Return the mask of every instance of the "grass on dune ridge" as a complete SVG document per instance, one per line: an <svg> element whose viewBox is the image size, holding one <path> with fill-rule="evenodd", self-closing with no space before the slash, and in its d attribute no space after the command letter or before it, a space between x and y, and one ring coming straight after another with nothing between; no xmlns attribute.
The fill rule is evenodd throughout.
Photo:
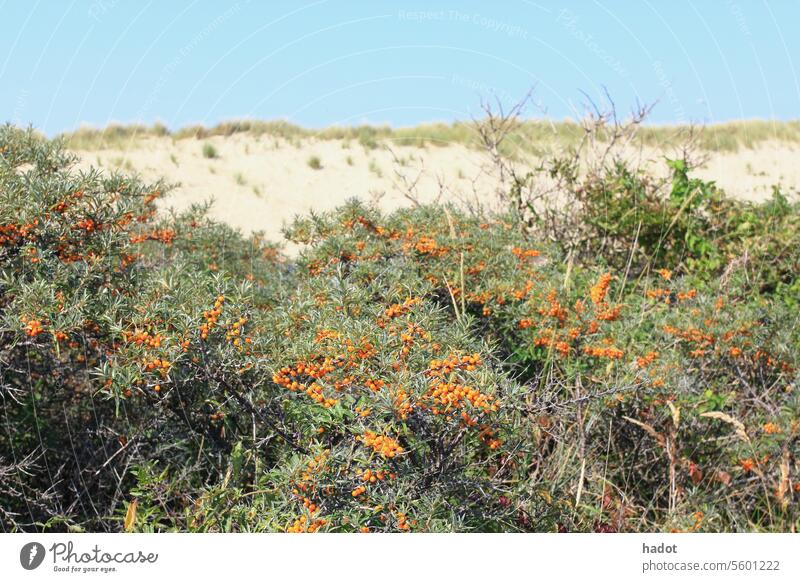
<svg viewBox="0 0 800 582"><path fill-rule="evenodd" d="M231 120L209 127L195 125L173 130L159 123L150 126L139 124L112 124L104 128L83 127L59 135L70 149L83 150L136 148L143 137L170 137L174 140L199 139L243 133L284 139L291 142L307 139L356 141L369 149L374 149L382 142L422 146L446 146L454 143L474 147L478 143L472 122L432 123L400 128L367 125L349 126L333 126L322 129L305 128L283 120ZM791 143L800 142L800 120L776 121L752 119L700 126L699 146L706 151L734 152L742 148L753 148L770 140ZM555 122L548 120L524 120L509 136L507 147L510 152L541 154L551 146L557 144L569 146L578 142L583 133L582 125L572 120ZM667 146L679 142L689 129L688 125L645 125L638 130L637 139L645 146Z"/></svg>

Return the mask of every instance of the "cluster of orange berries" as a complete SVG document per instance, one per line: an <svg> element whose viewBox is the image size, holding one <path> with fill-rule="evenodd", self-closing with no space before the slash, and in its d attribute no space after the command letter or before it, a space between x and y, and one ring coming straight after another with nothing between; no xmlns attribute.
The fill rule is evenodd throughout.
<svg viewBox="0 0 800 582"><path fill-rule="evenodd" d="M90 218L85 218L76 222L73 228L76 230L82 230L86 232L86 233L99 232L103 231L104 225L96 222Z"/></svg>
<svg viewBox="0 0 800 582"><path fill-rule="evenodd" d="M657 359L658 355L656 351L651 351L643 356L637 357L636 362L637 367L644 368Z"/></svg>
<svg viewBox="0 0 800 582"><path fill-rule="evenodd" d="M567 310L557 301L557 293L554 289L548 293L547 300L549 307L543 307L539 309L539 314L543 316L551 317L558 320L559 322L563 322L567 316Z"/></svg>
<svg viewBox="0 0 800 582"><path fill-rule="evenodd" d="M705 332L695 327L690 327L684 330L668 325L663 328L664 332L670 335L676 336L690 343L694 343L699 345L702 347L707 347L713 345L715 342L715 338L713 334Z"/></svg>
<svg viewBox="0 0 800 582"><path fill-rule="evenodd" d="M155 190L155 191L145 196L144 201L145 205L149 204L162 196L162 192L159 190Z"/></svg>
<svg viewBox="0 0 800 582"><path fill-rule="evenodd" d="M168 245L173 243L176 236L175 230L170 229L157 229L137 234L132 234L129 238L130 242L134 244L142 243L148 241L157 241Z"/></svg>
<svg viewBox="0 0 800 582"><path fill-rule="evenodd" d="M545 329L547 330L542 330L533 342L536 347L544 347L551 348L560 354L565 357L569 355L570 349L569 343L563 340L558 340L552 329Z"/></svg>
<svg viewBox="0 0 800 582"><path fill-rule="evenodd" d="M765 433L769 435L778 434L782 432L780 427L776 424L772 422L767 422L769 423L764 424L762 428Z"/></svg>
<svg viewBox="0 0 800 582"><path fill-rule="evenodd" d="M340 360L337 361L330 358L324 358L321 363L317 364L313 362L301 362L292 367L284 367L272 378L275 382L288 388L289 387L285 385L288 379L290 385L296 384L295 378L304 375L315 379L319 379L334 371L338 367L342 367L344 363ZM299 386L294 386L295 391Z"/></svg>
<svg viewBox="0 0 800 582"><path fill-rule="evenodd" d="M399 335L402 345L400 352L400 358L402 359L406 357L410 352L411 347L415 344L415 336L425 340L430 340L431 336L429 332L425 331L420 325L409 323L405 331L399 332ZM389 331L390 335L394 336L398 334L397 326L390 326Z"/></svg>
<svg viewBox="0 0 800 582"><path fill-rule="evenodd" d="M341 367L343 362L334 363L330 358L326 358L321 364L307 363L300 363L293 367L288 366L282 368L274 374L272 379L276 384L285 388L293 392L304 392L313 400L318 404L326 408L334 406L338 401L331 398L326 398L320 385L314 382L307 386L296 379L304 375L313 378L318 379L333 371L337 365Z"/></svg>
<svg viewBox="0 0 800 582"><path fill-rule="evenodd" d="M392 319L406 314L416 305L422 300L419 298L414 298L410 297L402 303L396 303L391 305L386 309L384 311L383 315L385 318Z"/></svg>
<svg viewBox="0 0 800 582"><path fill-rule="evenodd" d="M753 357L755 362L762 361L767 365L771 367L775 366L783 372L786 373L794 373L795 368L785 361L777 360L764 350L757 350Z"/></svg>
<svg viewBox="0 0 800 582"><path fill-rule="evenodd" d="M243 327L248 321L246 317L241 317L236 321L234 322L226 333L226 339L231 342L234 346L239 347L242 343L240 338ZM252 342L251 338L245 338L244 343L250 343Z"/></svg>
<svg viewBox="0 0 800 582"><path fill-rule="evenodd" d="M474 371L483 363L480 354L474 353L475 354L462 356L452 355L442 360L432 360L429 365L426 375L433 377L443 377L448 375L457 369L463 369L467 371Z"/></svg>
<svg viewBox="0 0 800 582"><path fill-rule="evenodd" d="M384 481L387 477L392 480L396 478L397 474L384 470L380 470L374 471L371 469L366 469L361 476L361 480L366 483L375 483L378 481Z"/></svg>
<svg viewBox="0 0 800 582"><path fill-rule="evenodd" d="M474 408L480 409L485 412L494 412L498 410L498 404L492 396L484 394L478 390L469 386L457 384L440 382L436 382L431 387L426 397L434 402L431 411L436 415L441 413L445 413L451 409L461 409L467 402ZM439 410L441 406L445 410Z"/></svg>
<svg viewBox="0 0 800 582"><path fill-rule="evenodd" d="M296 488L292 491L296 495L300 495L301 490L303 492L309 491L310 487L309 483L313 480L313 475L321 471L325 466L329 457L329 451L324 451L307 462L298 482L296 484ZM307 508L309 506L304 503Z"/></svg>
<svg viewBox="0 0 800 582"><path fill-rule="evenodd" d="M393 399L393 404L395 411L399 418L405 420L412 411L414 406L407 391L402 388L398 388L394 394Z"/></svg>
<svg viewBox="0 0 800 582"><path fill-rule="evenodd" d="M666 288L656 288L646 290L646 297L653 299L657 299L661 300L668 305L672 304L674 300L682 302L690 299L694 299L697 295L697 290L693 289L686 292L673 293L670 289Z"/></svg>
<svg viewBox="0 0 800 582"><path fill-rule="evenodd" d="M770 455L766 454L760 459L747 458L740 461L739 463L746 474L758 468L759 465L766 465L770 459Z"/></svg>
<svg viewBox="0 0 800 582"><path fill-rule="evenodd" d="M0 225L0 245L4 246L8 246L16 244L20 242L20 240L30 238L33 230L39 225L39 219L34 219L32 222L21 225L10 223L11 224Z"/></svg>
<svg viewBox="0 0 800 582"><path fill-rule="evenodd" d="M56 256L63 262L68 264L84 260L88 261L92 261L98 256L94 251L90 250L84 254L77 252L74 248L64 244L59 244L55 246Z"/></svg>
<svg viewBox="0 0 800 582"><path fill-rule="evenodd" d="M534 282L530 279L528 279L523 287L519 289L512 290L511 294L514 299L521 301L530 294L534 287Z"/></svg>
<svg viewBox="0 0 800 582"><path fill-rule="evenodd" d="M365 386L374 392L378 392L387 385L383 380L379 379L375 380L371 379L365 381Z"/></svg>
<svg viewBox="0 0 800 582"><path fill-rule="evenodd" d="M293 522L293 524L287 528L287 533L314 533L327 524L327 520L323 519L317 519L310 522L307 516L301 516Z"/></svg>
<svg viewBox="0 0 800 582"><path fill-rule="evenodd" d="M477 275L481 273L486 267L485 261L479 261L479 262L467 268L466 273L469 275Z"/></svg>
<svg viewBox="0 0 800 582"><path fill-rule="evenodd" d="M586 346L583 350L585 354L593 357L602 358L606 358L614 360L623 358L624 352L622 350L613 346Z"/></svg>
<svg viewBox="0 0 800 582"><path fill-rule="evenodd" d="M24 326L24 331L27 336L31 337L35 337L42 333L43 333L44 329L41 321L37 319L29 318L23 315L20 319Z"/></svg>
<svg viewBox="0 0 800 582"><path fill-rule="evenodd" d="M338 403L338 400L326 397L321 386L315 382L312 382L304 391L306 395L319 405L325 408L330 408L334 406Z"/></svg>
<svg viewBox="0 0 800 582"><path fill-rule="evenodd" d="M62 214L71 206L73 202L82 198L84 194L82 190L78 190L57 203L53 208L53 211Z"/></svg>
<svg viewBox="0 0 800 582"><path fill-rule="evenodd" d="M216 298L213 309L209 310L204 310L203 317L206 321L200 327L200 336L202 340L206 340L210 332L217 324L219 317L221 314L223 305L225 301L225 297L221 294Z"/></svg>
<svg viewBox="0 0 800 582"><path fill-rule="evenodd" d="M317 331L314 342L320 343L326 340L331 339L338 339L340 336L340 334L334 330L322 329Z"/></svg>
<svg viewBox="0 0 800 582"><path fill-rule="evenodd" d="M496 431L488 426L482 426L479 433L479 436L482 442L491 449L494 450L498 449L502 445L502 441L496 436Z"/></svg>
<svg viewBox="0 0 800 582"><path fill-rule="evenodd" d="M135 332L122 331L123 340L127 343L134 343L137 345L142 345L153 348L161 347L163 340L163 336L160 334L151 334L146 331L133 331Z"/></svg>
<svg viewBox="0 0 800 582"><path fill-rule="evenodd" d="M366 359L375 355L377 351L375 347L366 338L362 338L358 345L348 338L344 343L347 351L350 355L351 362L354 358L361 359Z"/></svg>
<svg viewBox="0 0 800 582"><path fill-rule="evenodd" d="M305 507L310 514L314 514L320 509L318 505L312 501L309 497L302 497L304 509Z"/></svg>
<svg viewBox="0 0 800 582"><path fill-rule="evenodd" d="M411 531L411 525L416 525L416 520L409 521L405 513L396 512L397 524L397 528L402 531Z"/></svg>
<svg viewBox="0 0 800 582"><path fill-rule="evenodd" d="M170 370L171 365L168 361L164 359L156 358L149 360L145 358L143 362L144 369L148 371L158 371L164 378Z"/></svg>
<svg viewBox="0 0 800 582"><path fill-rule="evenodd" d="M671 271L667 269L663 268L655 271L656 273L660 275L663 279L668 281L671 280L672 275L672 271Z"/></svg>
<svg viewBox="0 0 800 582"><path fill-rule="evenodd" d="M596 305L602 304L605 300L613 276L609 273L604 273L590 289L590 295L592 302Z"/></svg>
<svg viewBox="0 0 800 582"><path fill-rule="evenodd" d="M521 261L527 258L532 258L540 256L540 251L533 249L524 249L517 247L512 248L512 253Z"/></svg>
<svg viewBox="0 0 800 582"><path fill-rule="evenodd" d="M621 309L621 305L615 305L606 308L596 313L596 319L600 321L615 321L620 318Z"/></svg>
<svg viewBox="0 0 800 582"><path fill-rule="evenodd" d="M392 458L404 451L403 447L395 440L388 436L380 435L368 430L359 439L367 446L371 448L380 455L385 458Z"/></svg>
<svg viewBox="0 0 800 582"><path fill-rule="evenodd" d="M427 236L420 236L414 245L414 249L421 254L433 256L441 256L449 252L448 248L438 244L436 240Z"/></svg>

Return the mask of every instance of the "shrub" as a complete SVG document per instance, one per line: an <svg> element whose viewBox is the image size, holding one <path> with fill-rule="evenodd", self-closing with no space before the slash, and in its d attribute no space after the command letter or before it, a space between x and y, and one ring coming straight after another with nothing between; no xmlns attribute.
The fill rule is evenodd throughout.
<svg viewBox="0 0 800 582"><path fill-rule="evenodd" d="M797 527L798 345L795 283L753 284L753 269L690 266L681 253L664 252L661 268L632 272L615 264L615 252L568 261L572 247L534 237L515 213L473 217L449 206L422 206L384 214L355 200L333 212L298 218L284 232L303 252L291 261L278 248L209 220L202 206L181 214L157 215L154 203L169 187L117 174L79 173L59 145L6 126L0 133L0 298L0 396L5 428L0 434L0 518L6 530L177 531L789 531ZM778 195L768 205L751 207L741 240L752 249L777 249L797 210ZM789 252L758 277L792 279Z"/></svg>
<svg viewBox="0 0 800 582"><path fill-rule="evenodd" d="M308 159L307 164L311 169L316 170L321 170L323 166L322 165L320 158L317 156L312 156Z"/></svg>

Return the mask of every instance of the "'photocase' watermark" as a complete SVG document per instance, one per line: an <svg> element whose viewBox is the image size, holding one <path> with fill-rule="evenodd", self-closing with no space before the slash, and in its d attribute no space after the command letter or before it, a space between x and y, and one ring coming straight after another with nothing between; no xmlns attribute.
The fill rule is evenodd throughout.
<svg viewBox="0 0 800 582"><path fill-rule="evenodd" d="M478 13L471 13L455 10L411 11L399 10L398 15L399 20L423 22L447 21L473 24L493 32L515 38L527 39L529 34L528 30L518 25L506 21L500 20Z"/></svg>
<svg viewBox="0 0 800 582"><path fill-rule="evenodd" d="M752 34L740 6L736 3L730 0L728 0L728 6L731 13L735 19L737 23L739 29L744 36L750 38Z"/></svg>
<svg viewBox="0 0 800 582"><path fill-rule="evenodd" d="M74 543L70 541L66 543L60 542L53 543L47 551L40 542L30 542L23 545L19 554L20 565L26 570L34 570L42 565L48 554L52 559L53 572L84 573L105 573L116 572L119 565L138 565L155 564L158 560L160 554L141 550L127 551L107 551L96 544L87 550L76 550Z"/></svg>
<svg viewBox="0 0 800 582"><path fill-rule="evenodd" d="M40 566L44 559L46 554L44 546L37 542L30 542L23 546L20 552L20 563L23 568L27 570L33 570Z"/></svg>
<svg viewBox="0 0 800 582"><path fill-rule="evenodd" d="M587 32L578 26L578 16L570 10L565 8L560 11L558 16L556 22L562 25L574 38L578 40L596 56L614 71L621 77L628 77L628 72L622 64L620 60L616 58L600 46L594 38L592 34Z"/></svg>
<svg viewBox="0 0 800 582"><path fill-rule="evenodd" d="M97 0L90 5L88 12L89 17L94 19L95 21L99 22L101 21L101 17L113 9L119 2L119 0Z"/></svg>
<svg viewBox="0 0 800 582"><path fill-rule="evenodd" d="M664 89L667 99L673 110L675 121L679 124L684 124L686 121L685 111L681 103L676 94L671 82L664 71L661 61L655 61L653 64L653 68L658 78L659 85Z"/></svg>
<svg viewBox="0 0 800 582"><path fill-rule="evenodd" d="M162 91L175 72L192 52L226 22L241 11L243 6L249 4L249 0L238 2L230 6L212 21L193 36L188 43L182 46L177 55L163 67L158 79L140 107L136 119L144 119L153 104L157 102Z"/></svg>

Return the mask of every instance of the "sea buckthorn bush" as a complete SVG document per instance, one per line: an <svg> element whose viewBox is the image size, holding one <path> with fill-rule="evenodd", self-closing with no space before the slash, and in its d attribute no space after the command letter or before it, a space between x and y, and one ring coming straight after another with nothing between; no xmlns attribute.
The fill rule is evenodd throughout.
<svg viewBox="0 0 800 582"><path fill-rule="evenodd" d="M0 131L0 390L3 424L0 435L0 522L5 530L362 532L551 531L795 531L800 495L796 248L782 247L794 240L798 208L779 192L763 205L735 203L676 168L678 186L712 193L721 203L713 219L716 239L735 241L751 258L736 259L731 246L687 253L675 246L620 263L622 246L601 244L592 256L509 213L470 214L451 206L423 206L386 213L354 200L333 212L297 218L283 233L301 252L292 258L258 235L247 237L208 218L202 206L178 215L155 206L170 188L125 175L77 172L69 153L32 133L6 127ZM699 210L680 236L708 237L705 210ZM655 218L639 207L648 221L671 223L662 203ZM613 229L635 228L619 219ZM604 188L625 188L612 180Z"/></svg>

